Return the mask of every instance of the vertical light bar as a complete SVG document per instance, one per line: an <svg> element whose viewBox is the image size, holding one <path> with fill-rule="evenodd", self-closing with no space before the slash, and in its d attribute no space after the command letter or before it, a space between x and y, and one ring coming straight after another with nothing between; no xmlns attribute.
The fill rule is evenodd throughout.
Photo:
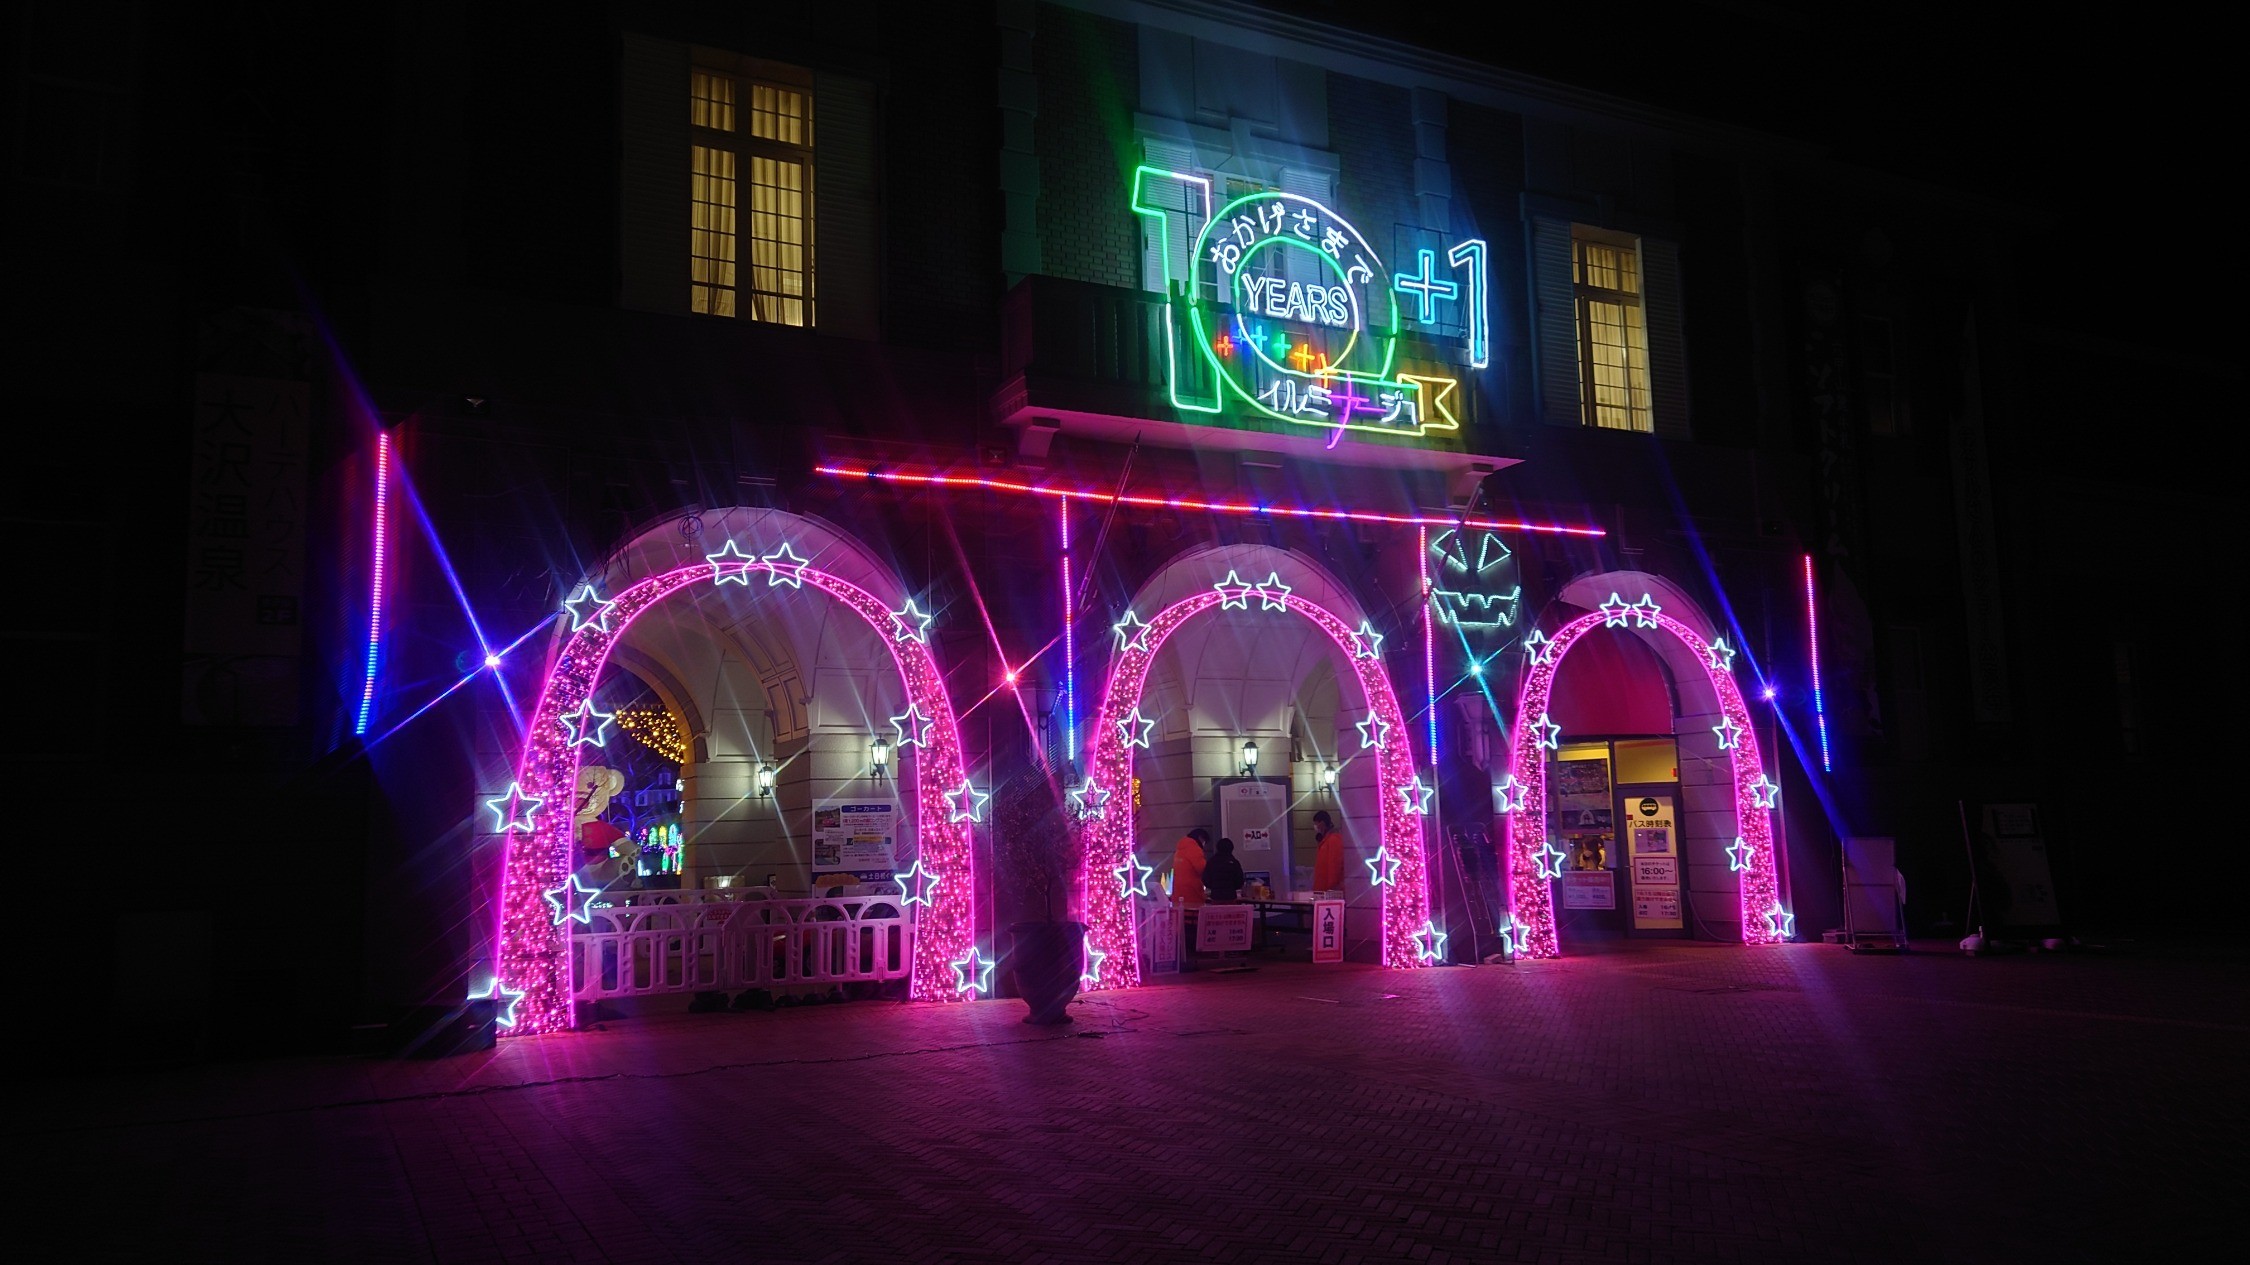
<svg viewBox="0 0 2250 1265"><path fill-rule="evenodd" d="M388 503L388 469L390 454L389 432L378 430L375 466L375 506L369 627L362 698L359 705L354 730L355 736L364 736L369 726L378 672L386 562Z"/></svg>
<svg viewBox="0 0 2250 1265"><path fill-rule="evenodd" d="M1418 528L1419 545L1417 555L1422 597L1422 626L1424 645L1427 700L1428 756L1434 778L1438 760L1438 736L1437 689L1435 673L1434 628L1432 613L1432 585L1428 565L1428 528L1424 526Z"/></svg>
<svg viewBox="0 0 2250 1265"><path fill-rule="evenodd" d="M1824 701L1821 681L1813 555L1803 555L1803 569L1806 613L1808 629L1808 647L1817 732L1824 772L1832 771L1830 748L1825 722Z"/></svg>
<svg viewBox="0 0 2250 1265"><path fill-rule="evenodd" d="M1073 583L1070 536L1070 507L1068 498L1063 498L1059 506L1061 555L1064 680L1063 694L1065 718L1066 762L1075 762L1077 751L1074 626L1075 622L1075 592Z"/></svg>

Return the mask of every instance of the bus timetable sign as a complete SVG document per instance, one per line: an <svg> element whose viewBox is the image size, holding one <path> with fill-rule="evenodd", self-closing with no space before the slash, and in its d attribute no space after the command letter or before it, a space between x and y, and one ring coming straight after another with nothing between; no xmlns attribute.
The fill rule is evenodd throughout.
<svg viewBox="0 0 2250 1265"><path fill-rule="evenodd" d="M1332 448L1348 430L1411 437L1460 428L1452 403L1459 382L1452 377L1403 371L1398 361L1400 335L1462 329L1469 365L1482 369L1489 361L1485 242L1472 239L1449 248L1442 268L1434 250L1418 251L1413 272L1392 273L1357 229L1326 205L1298 195L1268 190L1245 195L1213 211L1209 179L1144 167L1136 172L1133 209L1153 221L1170 292L1184 296L1167 328L1171 401L1181 410L1217 414L1232 408L1329 432ZM1172 231L1169 213L1183 207L1202 224L1181 277L1166 235ZM1199 393L1181 371L1181 355L1201 355L1213 371L1215 386Z"/></svg>

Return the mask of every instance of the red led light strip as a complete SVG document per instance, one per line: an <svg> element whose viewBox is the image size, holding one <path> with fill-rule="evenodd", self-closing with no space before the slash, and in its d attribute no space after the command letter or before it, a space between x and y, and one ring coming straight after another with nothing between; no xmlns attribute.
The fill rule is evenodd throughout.
<svg viewBox="0 0 2250 1265"><path fill-rule="evenodd" d="M1490 519L1464 519L1383 513L1363 510L1331 509L1204 500L1197 498L1059 488L985 477L914 473L827 465L819 465L814 472L841 478L855 478L920 486L972 488L1099 503L1116 503L1149 508L1168 508L1230 514L1286 517L1313 520L1366 522L1397 526L1436 526L1563 535L1593 538L1607 535L1604 528Z"/></svg>

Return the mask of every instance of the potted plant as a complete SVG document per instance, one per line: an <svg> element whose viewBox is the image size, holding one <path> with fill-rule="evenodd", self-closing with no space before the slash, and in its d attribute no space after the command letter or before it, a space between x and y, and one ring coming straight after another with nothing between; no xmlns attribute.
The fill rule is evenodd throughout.
<svg viewBox="0 0 2250 1265"><path fill-rule="evenodd" d="M1010 928L1012 940L1005 962L1017 993L1025 1000L1030 1011L1025 1023L1060 1024L1072 1022L1066 1008L1078 993L1083 967L1085 924L1068 920L1067 883L1076 870L1071 823L1047 774L1037 767L1026 767L1001 788L995 845L999 857L1002 882L1013 897L1015 910L1027 915L1036 910L1040 917L1014 923Z"/></svg>

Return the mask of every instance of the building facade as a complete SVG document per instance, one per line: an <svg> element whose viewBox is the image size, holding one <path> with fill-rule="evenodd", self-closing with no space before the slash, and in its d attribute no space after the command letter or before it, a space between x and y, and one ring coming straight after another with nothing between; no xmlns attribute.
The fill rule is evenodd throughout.
<svg viewBox="0 0 2250 1265"><path fill-rule="evenodd" d="M2073 342L2012 310L2004 212L1828 162L1812 148L1249 5L1091 2L717 17L685 6L530 25L478 13L403 13L353 48L271 31L287 93L328 88L361 100L315 128L201 88L202 126L240 145L205 153L150 111L175 69L86 70L68 26L41 26L21 78L30 90L117 105L91 163L20 147L18 171L80 248L18 271L54 295L121 205L166 226L129 252L157 322L87 317L146 353L89 391L52 391L59 415L177 436L183 390L194 396L178 594L183 674L147 673L190 776L241 790L190 835L243 867L229 891L298 910L329 929L277 959L216 903L186 903L170 926L209 972L165 995L233 1015L274 994L297 1031L500 986L527 993L526 1029L568 1023L577 827L559 799L592 788L660 881L804 891L918 866L932 883L908 940L916 996L967 996L1024 919L1078 917L1116 984L1139 978L1132 894L1160 891L1181 833L1229 825L1230 799L1279 806L1237 844L1272 888L1309 889L1318 809L1346 836L1346 956L1405 967L1644 935L1767 943L1844 925L1843 840L1890 838L1920 926L1967 919L1969 816L1985 803L2028 803L2071 915L2121 917L2090 815L2065 826L2036 595L2062 485L2013 473L2050 350ZM2150 635L2119 636L2099 672L2126 762L2147 750ZM22 630L99 656L123 635L72 624ZM177 442L145 477L159 506L177 501ZM177 19L133 9L132 28L157 41ZM2102 494L2126 507L2145 495L2124 475Z"/></svg>

